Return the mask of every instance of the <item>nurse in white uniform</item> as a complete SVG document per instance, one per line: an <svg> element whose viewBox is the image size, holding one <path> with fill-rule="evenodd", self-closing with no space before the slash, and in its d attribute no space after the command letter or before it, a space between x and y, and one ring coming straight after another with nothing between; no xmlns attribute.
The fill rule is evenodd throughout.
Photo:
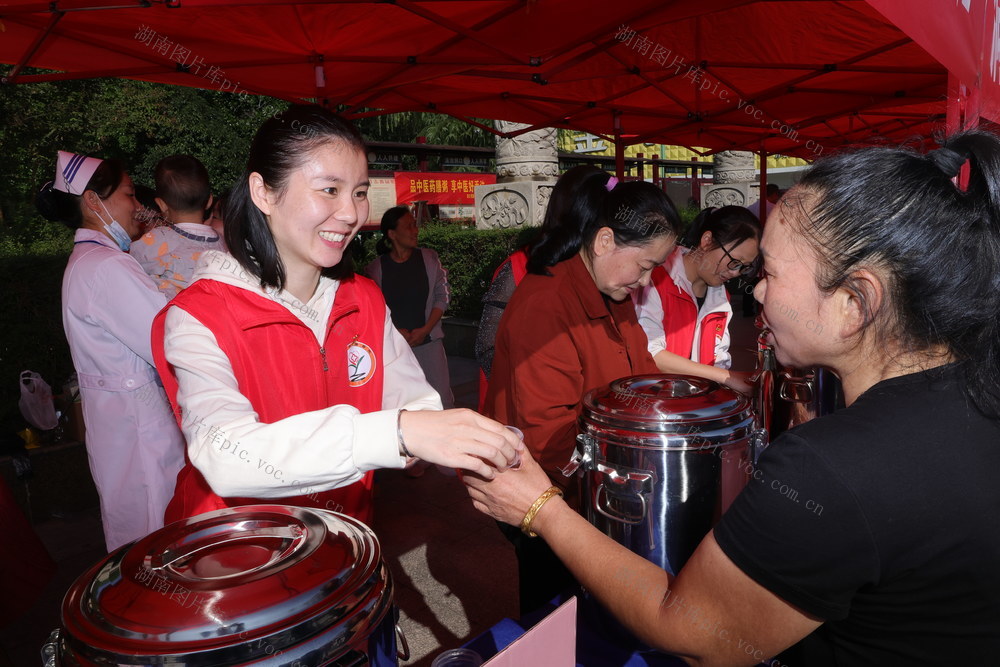
<svg viewBox="0 0 1000 667"><path fill-rule="evenodd" d="M109 551L162 527L164 510L173 492L176 476L183 463L184 443L152 362L150 335L152 319L167 301L127 250L138 225L135 215L140 209L132 182L120 163L59 151L55 181L42 189L36 201L39 211L50 220L60 220L76 228L74 247L65 271L62 288L63 323L80 385L90 468L99 494L106 545Z"/></svg>

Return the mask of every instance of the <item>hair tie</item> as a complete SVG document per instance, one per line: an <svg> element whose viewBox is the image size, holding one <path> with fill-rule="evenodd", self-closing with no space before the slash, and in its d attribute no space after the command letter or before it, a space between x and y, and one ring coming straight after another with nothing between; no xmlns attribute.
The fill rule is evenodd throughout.
<svg viewBox="0 0 1000 667"><path fill-rule="evenodd" d="M618 178L612 175L608 180L605 185L606 190L609 192L613 190L619 182Z"/></svg>
<svg viewBox="0 0 1000 667"><path fill-rule="evenodd" d="M942 147L932 151L927 155L930 159L948 178L952 178L956 177L967 160L967 156L963 155L948 147Z"/></svg>

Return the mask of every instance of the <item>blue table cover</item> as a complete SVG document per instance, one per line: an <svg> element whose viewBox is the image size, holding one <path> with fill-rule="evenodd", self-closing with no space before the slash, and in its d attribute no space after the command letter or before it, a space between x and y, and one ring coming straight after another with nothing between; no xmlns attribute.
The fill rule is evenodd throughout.
<svg viewBox="0 0 1000 667"><path fill-rule="evenodd" d="M592 600L580 595L577 615L576 664L580 667L686 667L681 659L643 647ZM485 661L492 657L545 617L572 595L563 595L518 621L508 618L503 619L487 631L468 642L463 646L477 652Z"/></svg>

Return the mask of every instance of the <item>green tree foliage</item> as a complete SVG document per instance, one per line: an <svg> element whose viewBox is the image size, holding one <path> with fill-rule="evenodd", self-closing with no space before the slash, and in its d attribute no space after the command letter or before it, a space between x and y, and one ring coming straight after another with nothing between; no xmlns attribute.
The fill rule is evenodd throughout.
<svg viewBox="0 0 1000 667"><path fill-rule="evenodd" d="M494 147L494 135L483 129L447 115L422 112L403 112L392 114L359 118L354 121L367 141L392 141L410 143L415 143L418 137L424 137L429 144L460 146ZM477 122L488 127L493 127L493 120L473 119Z"/></svg>
<svg viewBox="0 0 1000 667"><path fill-rule="evenodd" d="M185 153L198 157L206 165L216 192L229 188L242 169L252 134L264 119L286 105L282 101L269 98L242 97L221 92L118 79L85 80L0 86L0 116L5 120L0 129L0 212L6 225L31 224L33 195L41 185L53 177L57 150L65 150L124 160L135 182L152 186L152 168L158 160L170 154ZM0 76L10 70L8 66L0 67Z"/></svg>

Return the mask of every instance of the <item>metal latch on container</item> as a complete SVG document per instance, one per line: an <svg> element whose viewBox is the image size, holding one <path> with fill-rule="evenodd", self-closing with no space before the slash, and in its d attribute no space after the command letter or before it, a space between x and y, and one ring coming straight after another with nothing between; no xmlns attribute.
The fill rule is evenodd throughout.
<svg viewBox="0 0 1000 667"><path fill-rule="evenodd" d="M768 431L762 428L757 428L750 434L749 443L751 461L755 467L760 456L769 444L769 436Z"/></svg>
<svg viewBox="0 0 1000 667"><path fill-rule="evenodd" d="M60 630L56 629L51 632L47 641L41 650L41 654L43 667L57 667L58 661L60 638Z"/></svg>
<svg viewBox="0 0 1000 667"><path fill-rule="evenodd" d="M559 469L565 477L570 477L574 474L581 468L585 470L590 470L594 469L595 457L597 442L594 438L586 434L581 433L576 436L577 445L568 463Z"/></svg>

